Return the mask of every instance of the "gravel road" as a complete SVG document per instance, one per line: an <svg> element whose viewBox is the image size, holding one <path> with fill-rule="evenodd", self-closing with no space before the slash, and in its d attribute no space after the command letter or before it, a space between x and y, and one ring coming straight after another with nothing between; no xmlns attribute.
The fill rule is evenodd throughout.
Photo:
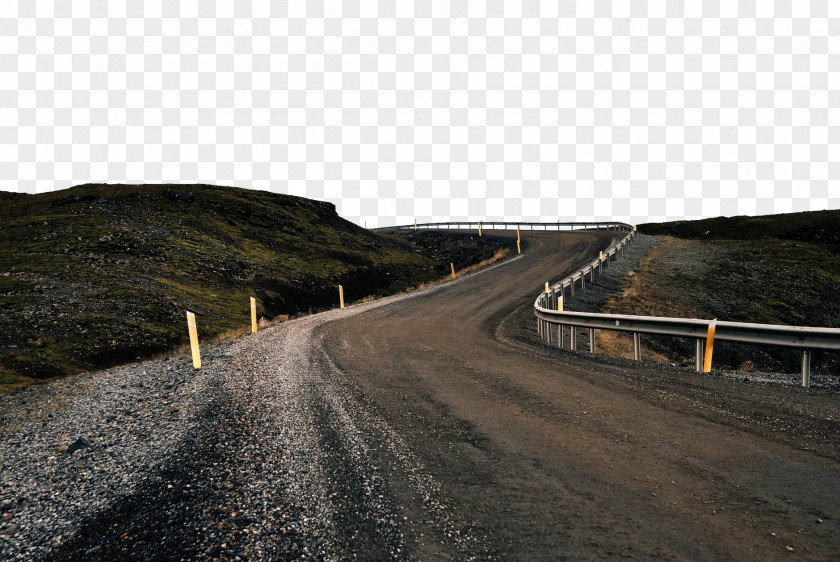
<svg viewBox="0 0 840 562"><path fill-rule="evenodd" d="M826 388L810 391L786 385L755 383L549 348L537 339L531 306L539 288L608 245L615 233L523 233L526 254L438 287L290 321L230 343L203 348L203 368L195 372L187 356L138 364L33 387L2 398L0 420L0 559L125 559L584 559L604 557L707 559L840 559L840 462L840 393Z"/></svg>

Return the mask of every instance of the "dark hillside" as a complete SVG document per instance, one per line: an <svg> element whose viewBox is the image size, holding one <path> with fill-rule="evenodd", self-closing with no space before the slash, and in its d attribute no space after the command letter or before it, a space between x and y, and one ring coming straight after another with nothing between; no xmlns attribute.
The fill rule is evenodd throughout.
<svg viewBox="0 0 840 562"><path fill-rule="evenodd" d="M721 240L759 240L772 238L813 243L825 245L840 254L840 210L819 211L759 216L720 217L700 220L642 224L637 229L644 234L673 236L681 238Z"/></svg>
<svg viewBox="0 0 840 562"><path fill-rule="evenodd" d="M259 316L269 318L337 306L337 284L344 284L346 301L396 292L438 278L445 265L423 255L422 249L397 236L387 236L363 229L339 217L332 204L261 191L206 185L128 185L88 184L56 192L4 198L0 219L0 384L12 385L117 364L186 344L185 310L196 312L201 339L249 326L249 296L257 298ZM489 236L481 244L494 245Z"/></svg>
<svg viewBox="0 0 840 562"><path fill-rule="evenodd" d="M662 235L627 281L629 288L605 304L604 311L657 316L675 316L797 326L840 327L840 211L820 211L755 217L734 217L642 225L637 228L644 234ZM796 351L768 347L721 343L715 350L715 364L719 367L794 372L798 369L800 358ZM693 360L693 342L664 338L649 338L647 344L655 354L690 365ZM819 352L814 354L814 372L826 374L840 374L840 355Z"/></svg>

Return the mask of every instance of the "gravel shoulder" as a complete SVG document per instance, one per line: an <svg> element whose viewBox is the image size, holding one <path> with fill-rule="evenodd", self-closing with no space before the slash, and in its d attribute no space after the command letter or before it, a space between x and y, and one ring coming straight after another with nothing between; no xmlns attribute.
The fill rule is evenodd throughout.
<svg viewBox="0 0 840 562"><path fill-rule="evenodd" d="M402 527L424 528L412 550L431 556L451 551L465 559L482 550L463 523L451 517L435 483L413 456L410 447L383 422L372 416L321 349L323 341L312 333L322 325L411 297L414 292L282 323L234 342L202 347L202 369L194 370L188 356L151 361L73 377L23 389L4 398L0 411L0 558L12 560L123 559L139 560L208 557L255 559L402 559L408 556ZM399 496L387 489L385 473L389 481L400 475ZM395 497L407 508L417 523L396 512ZM385 464L372 461L372 451L388 456ZM81 437L88 445L74 451L72 445ZM440 284L422 292L437 292L446 287Z"/></svg>

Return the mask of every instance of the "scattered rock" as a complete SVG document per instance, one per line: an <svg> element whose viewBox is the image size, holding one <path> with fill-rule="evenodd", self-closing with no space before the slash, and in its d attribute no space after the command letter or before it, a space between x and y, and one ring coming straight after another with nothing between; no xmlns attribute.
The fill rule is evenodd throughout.
<svg viewBox="0 0 840 562"><path fill-rule="evenodd" d="M73 453L78 450L85 448L90 447L90 441L85 437L79 437L76 441L67 447L67 453Z"/></svg>

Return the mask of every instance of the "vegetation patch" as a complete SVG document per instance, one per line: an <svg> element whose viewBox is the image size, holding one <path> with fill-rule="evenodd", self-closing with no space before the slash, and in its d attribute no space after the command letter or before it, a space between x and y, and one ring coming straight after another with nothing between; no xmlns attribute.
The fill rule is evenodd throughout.
<svg viewBox="0 0 840 562"><path fill-rule="evenodd" d="M359 227L339 217L332 204L268 192L209 185L127 185L87 184L66 190L33 195L0 194L3 204L0 238L0 389L136 360L182 348L188 341L185 311L196 312L201 339L237 333L250 324L249 296L257 299L258 315L264 322L338 306L338 284L343 284L347 302L396 293L443 277L453 260L459 270L489 258L511 243L508 239L459 233L446 242L444 233L382 234Z"/></svg>

